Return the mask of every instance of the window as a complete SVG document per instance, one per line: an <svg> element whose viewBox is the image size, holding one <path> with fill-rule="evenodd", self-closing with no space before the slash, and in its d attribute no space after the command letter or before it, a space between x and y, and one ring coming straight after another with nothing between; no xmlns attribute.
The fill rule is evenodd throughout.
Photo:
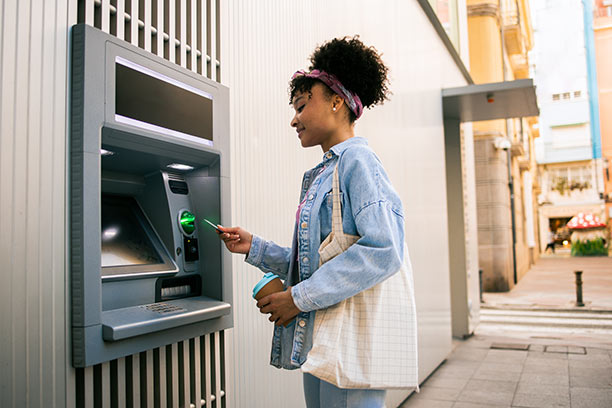
<svg viewBox="0 0 612 408"><path fill-rule="evenodd" d="M552 96L552 100L555 101L561 100L560 99L560 94L553 94Z"/></svg>
<svg viewBox="0 0 612 408"><path fill-rule="evenodd" d="M581 96L581 91L574 91L574 98L580 98Z"/></svg>
<svg viewBox="0 0 612 408"><path fill-rule="evenodd" d="M570 99L570 92L566 92L562 94L563 99Z"/></svg>
<svg viewBox="0 0 612 408"><path fill-rule="evenodd" d="M591 166L573 166L569 167L552 169L549 171L550 189L558 193L563 196L570 195L575 192L580 192L591 188Z"/></svg>
<svg viewBox="0 0 612 408"><path fill-rule="evenodd" d="M456 50L459 51L459 30L458 23L457 0L428 0L432 7L432 8L436 13L439 21L446 32L449 38L455 47Z"/></svg>

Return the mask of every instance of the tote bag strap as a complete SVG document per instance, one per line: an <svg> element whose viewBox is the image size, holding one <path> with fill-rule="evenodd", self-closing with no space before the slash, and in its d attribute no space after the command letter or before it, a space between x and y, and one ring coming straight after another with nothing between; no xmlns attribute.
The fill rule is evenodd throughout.
<svg viewBox="0 0 612 408"><path fill-rule="evenodd" d="M342 222L342 212L339 183L338 166L337 164L333 174L332 193L333 197L332 220L332 231L335 236L339 237L344 235Z"/></svg>

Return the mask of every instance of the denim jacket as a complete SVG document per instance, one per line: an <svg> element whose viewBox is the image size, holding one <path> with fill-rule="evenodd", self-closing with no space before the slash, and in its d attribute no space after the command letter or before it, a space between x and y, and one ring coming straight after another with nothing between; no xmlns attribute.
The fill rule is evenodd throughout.
<svg viewBox="0 0 612 408"><path fill-rule="evenodd" d="M292 286L291 291L294 303L301 312L296 316L295 323L287 327L279 326L274 328L271 355L271 364L276 367L288 369L298 368L305 362L312 345L315 311L335 304L381 282L399 270L403 260L404 220L400 198L392 186L380 161L363 138L354 137L334 146L324 154L323 161L304 174L299 202L304 201L294 230L292 248L283 247L254 235L246 261L264 272L272 272L285 281L285 287ZM331 231L332 199L332 174L338 162L344 232L361 238L346 251L319 267L318 247Z"/></svg>

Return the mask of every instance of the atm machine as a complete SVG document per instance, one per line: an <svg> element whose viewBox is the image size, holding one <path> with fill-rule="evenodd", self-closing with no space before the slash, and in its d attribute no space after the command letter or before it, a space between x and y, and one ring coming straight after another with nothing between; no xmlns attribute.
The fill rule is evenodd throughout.
<svg viewBox="0 0 612 408"><path fill-rule="evenodd" d="M72 28L70 155L70 237L73 367L84 367L232 327L232 305L231 256L222 246L216 232L203 219L222 225L230 225L229 126L229 93L226 87L129 44L90 26L78 24Z"/></svg>

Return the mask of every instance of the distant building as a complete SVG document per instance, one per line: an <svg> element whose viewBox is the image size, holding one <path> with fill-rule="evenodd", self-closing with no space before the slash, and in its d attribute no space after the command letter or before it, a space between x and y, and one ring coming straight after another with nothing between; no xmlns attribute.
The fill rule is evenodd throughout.
<svg viewBox="0 0 612 408"><path fill-rule="evenodd" d="M532 68L540 106L540 137L536 141L536 157L539 169L541 189L539 197L540 250L545 251L549 230L556 234L557 243L569 245L569 232L564 226L570 218L580 212L589 212L603 218L605 207L603 197L604 187L599 130L596 94L592 92L595 82L592 42L587 34L592 20L589 3L578 0L555 1L533 0L531 4L534 24L535 47L531 53Z"/></svg>
<svg viewBox="0 0 612 408"><path fill-rule="evenodd" d="M540 254L536 244L538 240L536 191L537 187L537 168L533 153L537 118L503 119L474 123L474 137L477 197L479 265L483 272L483 287L485 291L508 291L524 276ZM529 78L529 64L528 51L534 46L529 0L469 0L467 4L470 65L470 72L476 84L515 80Z"/></svg>
<svg viewBox="0 0 612 408"><path fill-rule="evenodd" d="M612 0L596 0L594 12L594 32L597 76L599 104L601 141L602 147L603 176L604 180L604 198L606 201L606 215L608 220L612 219L612 181L610 175L612 163Z"/></svg>

